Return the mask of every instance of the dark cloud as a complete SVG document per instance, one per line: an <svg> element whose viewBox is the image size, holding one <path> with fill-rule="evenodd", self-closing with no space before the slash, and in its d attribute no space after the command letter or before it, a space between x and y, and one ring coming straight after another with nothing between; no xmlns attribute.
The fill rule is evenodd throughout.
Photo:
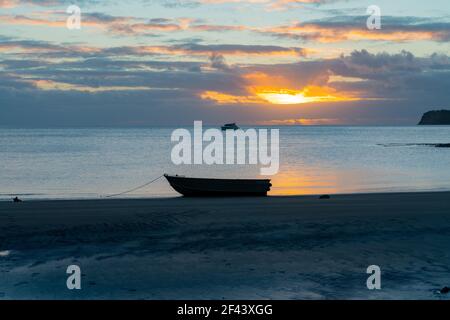
<svg viewBox="0 0 450 320"><path fill-rule="evenodd" d="M175 49L184 49L190 52L207 52L219 54L231 54L235 53L258 54L268 54L280 52L292 52L300 56L305 56L307 52L302 48L289 47L285 47L270 45L255 45L227 44L209 45L205 45L194 43L188 43L174 46Z"/></svg>
<svg viewBox="0 0 450 320"><path fill-rule="evenodd" d="M0 49L11 49L18 48L23 49L21 54L33 56L42 55L42 57L76 57L80 58L101 57L134 56L173 55L200 55L209 56L212 54L222 55L245 54L266 55L289 54L293 56L306 56L307 50L303 48L293 47L285 47L269 45L252 45L230 44L206 45L195 43L176 44L161 46L126 46L103 48L91 47L79 45L68 45L66 46L43 41L23 40L7 40L0 42Z"/></svg>
<svg viewBox="0 0 450 320"><path fill-rule="evenodd" d="M210 57L210 66L215 69L222 70L228 70L229 68L223 55L221 54L212 53Z"/></svg>

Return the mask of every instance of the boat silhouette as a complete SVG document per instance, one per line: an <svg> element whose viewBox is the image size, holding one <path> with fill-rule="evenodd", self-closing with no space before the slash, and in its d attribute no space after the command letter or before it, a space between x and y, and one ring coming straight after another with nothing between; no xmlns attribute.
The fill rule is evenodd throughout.
<svg viewBox="0 0 450 320"><path fill-rule="evenodd" d="M240 128L235 124L237 123L228 123L224 125L220 128L224 131L227 130L237 130Z"/></svg>
<svg viewBox="0 0 450 320"><path fill-rule="evenodd" d="M164 176L172 187L174 189L181 194L188 197L205 197L238 196L267 196L267 193L272 185L269 179L227 179L205 178L195 178L173 175L164 174Z"/></svg>

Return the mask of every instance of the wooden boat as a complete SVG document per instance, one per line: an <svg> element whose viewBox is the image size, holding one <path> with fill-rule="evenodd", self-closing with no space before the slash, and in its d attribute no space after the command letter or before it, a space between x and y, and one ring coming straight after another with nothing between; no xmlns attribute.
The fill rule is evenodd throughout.
<svg viewBox="0 0 450 320"><path fill-rule="evenodd" d="M185 196L192 197L201 197L214 196L218 197L225 196L266 196L271 186L270 179L225 179L203 178L191 178L182 176L165 174L164 176L175 190Z"/></svg>
<svg viewBox="0 0 450 320"><path fill-rule="evenodd" d="M240 128L235 124L237 123L228 123L226 124L221 127L222 131L229 130L237 130Z"/></svg>

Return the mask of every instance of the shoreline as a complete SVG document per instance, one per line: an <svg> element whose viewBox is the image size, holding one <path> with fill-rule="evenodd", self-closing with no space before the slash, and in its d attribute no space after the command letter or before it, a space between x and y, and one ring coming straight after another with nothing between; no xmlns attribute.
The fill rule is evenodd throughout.
<svg viewBox="0 0 450 320"><path fill-rule="evenodd" d="M250 198L210 198L118 199L31 201L19 203L0 202L0 299L446 299L450 297L437 294L437 290L450 285L450 192L419 192L409 193L331 195L331 199L320 200L315 196L277 196ZM65 285L67 265L78 264L82 271L82 290L68 290ZM366 288L367 266L379 265L382 271L382 290L371 291Z"/></svg>
<svg viewBox="0 0 450 320"><path fill-rule="evenodd" d="M143 196L117 197L100 196L95 198L84 198L80 197L68 198L28 198L24 197L20 194L11 194L10 198L0 199L0 203L11 202L14 197L17 196L24 202L42 202L65 201L92 201L115 200L167 200L183 198L184 199L206 199L204 200L213 199L248 199L289 198L318 197L325 194L332 197L349 196L354 196L377 195L381 196L385 195L406 194L421 194L444 193L450 193L450 189L431 189L429 190L381 191L374 191L372 192L368 191L354 192L332 193L303 194L285 195L269 195L261 197L243 196L205 197L186 197L180 194L171 196L164 195L162 196L151 196L147 197Z"/></svg>

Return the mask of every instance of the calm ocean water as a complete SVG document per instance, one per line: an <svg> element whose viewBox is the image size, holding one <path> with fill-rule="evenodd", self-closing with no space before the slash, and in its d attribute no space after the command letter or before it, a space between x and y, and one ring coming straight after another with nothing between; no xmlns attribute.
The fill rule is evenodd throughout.
<svg viewBox="0 0 450 320"><path fill-rule="evenodd" d="M170 154L173 144L170 139L173 128L105 129L8 129L0 129L0 199L5 200L17 195L25 199L48 198L96 198L130 189L149 181L165 172L190 176L221 177L259 177L259 167L252 165L225 165L221 166L193 165L176 166L171 163ZM450 126L426 127L280 127L280 169L278 174L272 177L272 195L372 192L424 190L450 190L450 149L419 145L429 143L450 143ZM147 197L178 196L163 178L147 187L121 197Z"/></svg>

